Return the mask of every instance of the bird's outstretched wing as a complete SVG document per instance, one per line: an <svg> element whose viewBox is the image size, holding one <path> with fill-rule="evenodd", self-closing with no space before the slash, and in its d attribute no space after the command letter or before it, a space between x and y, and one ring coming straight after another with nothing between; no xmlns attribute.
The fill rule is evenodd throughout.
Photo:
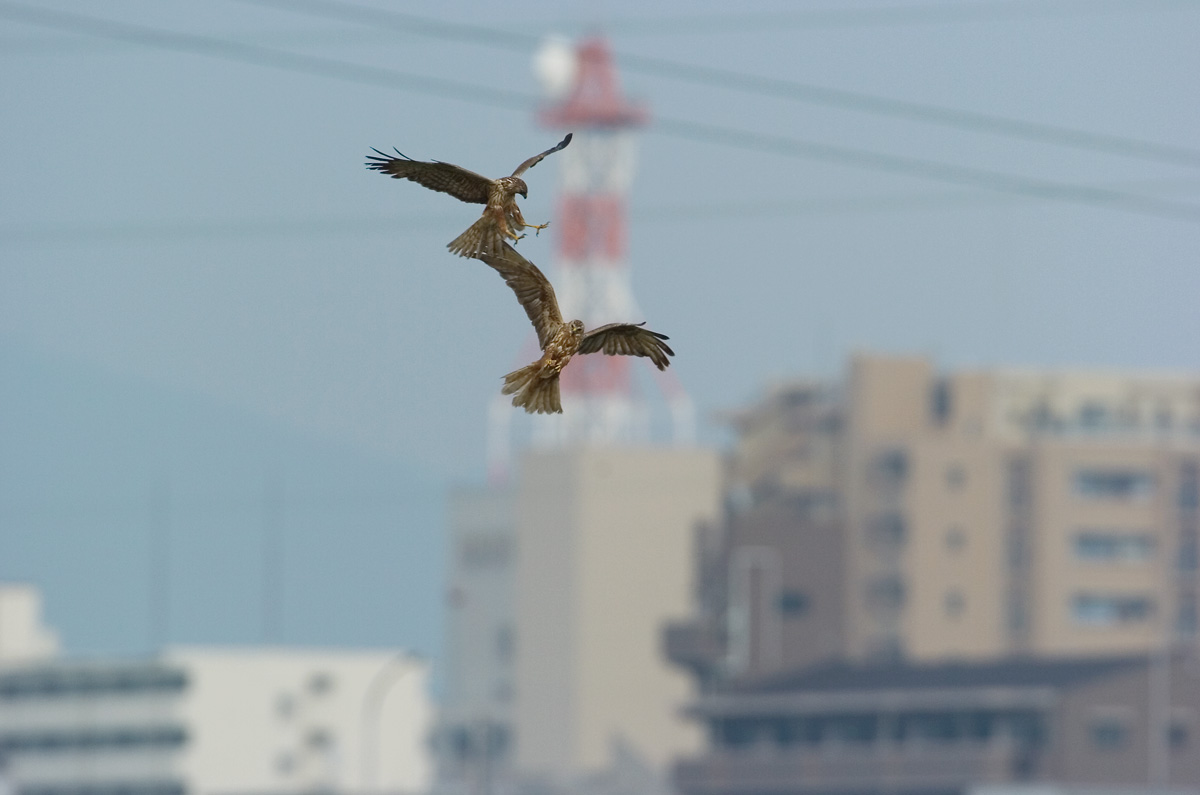
<svg viewBox="0 0 1200 795"><path fill-rule="evenodd" d="M549 281L536 266L521 255L510 244L504 243L499 253L482 253L478 255L486 264L498 272L516 295L537 333L539 345L543 350L563 322L554 291Z"/></svg>
<svg viewBox="0 0 1200 795"><path fill-rule="evenodd" d="M486 204L488 200L488 187L492 180L474 172L452 164L436 161L428 162L412 160L396 150L397 158L373 149L378 156L368 156L366 167L386 174L398 179L408 179L436 191L447 193L465 202Z"/></svg>
<svg viewBox="0 0 1200 795"><path fill-rule="evenodd" d="M570 142L574 133L568 133L563 140L553 147L530 158L520 164L512 174L513 177L518 177L526 171L536 165L545 157L566 147Z"/></svg>
<svg viewBox="0 0 1200 795"><path fill-rule="evenodd" d="M642 328L643 324L614 323L605 325L589 331L584 335L579 348L579 353L584 354L602 351L609 355L628 355L649 357L659 370L664 370L669 364L668 356L674 356L674 351L663 341L670 339L665 335Z"/></svg>

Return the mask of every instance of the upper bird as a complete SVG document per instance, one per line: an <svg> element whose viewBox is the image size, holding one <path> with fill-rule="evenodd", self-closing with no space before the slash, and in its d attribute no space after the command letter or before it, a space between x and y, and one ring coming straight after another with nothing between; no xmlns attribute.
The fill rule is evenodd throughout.
<svg viewBox="0 0 1200 795"><path fill-rule="evenodd" d="M557 145L522 162L511 175L493 180L459 166L438 161L426 162L413 160L396 150L397 157L391 157L373 148L378 156L368 156L367 168L388 174L397 179L408 179L434 190L447 193L465 202L487 204L481 218L446 246L454 253L466 257L479 257L484 254L500 251L505 239L518 240L524 235L517 233L526 228L543 229L549 224L527 224L516 203L516 194L527 198L527 185L520 176L548 155L565 148L571 141L573 134L569 133Z"/></svg>
<svg viewBox="0 0 1200 795"><path fill-rule="evenodd" d="M631 355L648 357L661 371L665 369L674 353L666 343L667 336L642 328L643 324L613 323L585 332L583 321L564 322L551 284L538 268L505 242L498 253L486 253L479 258L499 273L513 290L535 329L543 355L538 361L505 375L501 394L515 394L512 405L526 408L527 413L562 413L558 375L576 353L587 354L601 351L609 355Z"/></svg>

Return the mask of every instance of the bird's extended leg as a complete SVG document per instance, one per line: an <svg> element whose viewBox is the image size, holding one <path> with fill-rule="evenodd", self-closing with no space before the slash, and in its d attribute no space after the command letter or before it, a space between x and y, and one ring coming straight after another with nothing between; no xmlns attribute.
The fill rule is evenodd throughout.
<svg viewBox="0 0 1200 795"><path fill-rule="evenodd" d="M530 228L535 228L535 237L543 229L547 227L549 223L539 225L526 223L521 213L519 208L514 205L513 210L507 219L512 226L519 229Z"/></svg>
<svg viewBox="0 0 1200 795"><path fill-rule="evenodd" d="M541 230L548 227L550 225L550 221L543 224L530 224L522 222L522 226L525 228L535 228L535 236L539 235Z"/></svg>

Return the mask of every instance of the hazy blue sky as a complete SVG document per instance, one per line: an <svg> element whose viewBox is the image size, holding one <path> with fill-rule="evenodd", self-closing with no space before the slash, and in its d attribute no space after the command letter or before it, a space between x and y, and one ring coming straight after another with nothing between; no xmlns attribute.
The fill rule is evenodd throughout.
<svg viewBox="0 0 1200 795"><path fill-rule="evenodd" d="M448 483L482 477L486 407L529 332L510 292L489 268L450 256L443 246L476 217L477 209L364 169L370 146L453 162L495 176L562 136L536 125L534 101L503 107L421 88L426 77L532 97L539 91L531 66L537 36L608 31L629 93L651 109L631 198L630 247L636 297L651 326L672 336L676 373L705 416L751 399L771 378L835 372L852 349L926 353L943 366L1004 365L1196 369L1200 358L1200 2L1008 2L730 3L373 3L374 7L521 33L511 48L371 25L301 12L312 5L38 2L34 7L0 0L0 376L7 380L0 513L0 577L41 583L72 648L133 649L148 642L144 619L146 498L157 476L178 492L174 640L254 639L260 611L234 619L259 590L254 497L276 470L289 496L396 490L384 516L333 514L305 531L294 517L287 539L315 560L286 570L292 597L325 576L311 602L288 602L283 640L436 646L439 502ZM1153 143L1135 155L1008 136L890 115L811 102L794 86L754 83L754 76L1119 138L1108 148ZM550 218L556 167L551 158L530 173L526 218ZM666 78L646 57L722 70L723 85ZM128 507L103 519L84 509L58 521L42 509L67 499L86 506L106 495ZM97 569L72 557L80 548L111 562L111 611L96 606ZM246 503L237 520L205 519L188 499ZM521 249L553 276L554 226ZM105 465L102 453L118 429L143 439ZM357 621L302 622L316 604ZM346 551L322 570L321 542ZM339 528L354 526L358 542L337 545ZM369 597L360 593L364 570L379 584Z"/></svg>

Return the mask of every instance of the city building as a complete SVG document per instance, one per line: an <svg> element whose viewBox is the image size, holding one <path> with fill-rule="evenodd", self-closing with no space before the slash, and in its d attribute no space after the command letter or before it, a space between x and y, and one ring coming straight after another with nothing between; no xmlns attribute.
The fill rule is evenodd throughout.
<svg viewBox="0 0 1200 795"><path fill-rule="evenodd" d="M515 617L513 601L516 556L516 491L509 487L461 487L453 490L448 505L447 621L441 698L434 744L437 760L437 790L441 793L488 793L512 778Z"/></svg>
<svg viewBox="0 0 1200 795"><path fill-rule="evenodd" d="M716 452L691 448L582 446L527 453L515 486L457 489L450 500L449 624L447 638L445 691L436 734L439 793L474 793L529 791L660 792L673 756L699 747L700 733L679 712L691 696L690 680L663 657L658 639L661 624L688 614L692 591L692 542L696 527L713 524L720 511L721 465Z"/></svg>
<svg viewBox="0 0 1200 795"><path fill-rule="evenodd" d="M0 664L51 658L58 653L59 645L57 634L43 622L41 592L32 585L13 583L0 583Z"/></svg>
<svg viewBox="0 0 1200 795"><path fill-rule="evenodd" d="M0 753L7 759L6 775L19 795L118 793L125 795L187 795L191 793L292 791L423 792L431 779L426 747L430 710L426 692L429 665L395 650L337 651L276 648L225 648L179 647L150 658L25 663L0 666Z"/></svg>
<svg viewBox="0 0 1200 795"><path fill-rule="evenodd" d="M833 663L710 691L695 701L689 712L707 727L710 741L706 752L677 762L673 779L680 795L741 795L748 792L776 795L871 795L889 793L928 795L1071 792L1080 793L1200 793L1200 662L1192 654L1042 659L1016 658L997 663Z"/></svg>
<svg viewBox="0 0 1200 795"><path fill-rule="evenodd" d="M516 767L558 783L606 769L620 750L642 759L651 769L663 770L675 754L698 747L699 733L678 714L690 695L690 681L662 656L658 633L663 623L687 614L692 591L692 541L696 526L717 518L721 486L721 466L716 452L693 449L581 448L531 454L525 458L517 504L515 699Z"/></svg>
<svg viewBox="0 0 1200 795"><path fill-rule="evenodd" d="M1200 530L1200 376L1052 371L981 370L940 374L923 358L859 355L837 383L797 382L777 386L762 402L729 417L737 433L724 521L700 548L698 604L693 619L671 625L664 635L669 654L707 683L837 659L988 660L1013 655L1070 656L1141 652L1197 641L1197 552Z"/></svg>

